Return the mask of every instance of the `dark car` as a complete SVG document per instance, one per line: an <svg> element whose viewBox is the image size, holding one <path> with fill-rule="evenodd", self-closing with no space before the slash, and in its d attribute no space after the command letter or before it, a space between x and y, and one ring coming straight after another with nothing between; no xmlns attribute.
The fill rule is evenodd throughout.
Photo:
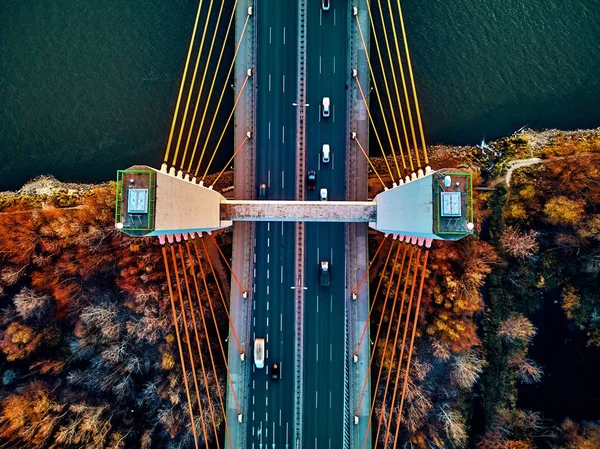
<svg viewBox="0 0 600 449"><path fill-rule="evenodd" d="M273 363L271 367L271 375L272 379L276 380L280 378L280 365L277 363Z"/></svg>
<svg viewBox="0 0 600 449"><path fill-rule="evenodd" d="M307 189L310 190L316 190L316 174L315 170L309 170L307 173Z"/></svg>
<svg viewBox="0 0 600 449"><path fill-rule="evenodd" d="M266 191L267 189L266 184L260 184L259 189L259 199L261 200L265 200L266 198Z"/></svg>

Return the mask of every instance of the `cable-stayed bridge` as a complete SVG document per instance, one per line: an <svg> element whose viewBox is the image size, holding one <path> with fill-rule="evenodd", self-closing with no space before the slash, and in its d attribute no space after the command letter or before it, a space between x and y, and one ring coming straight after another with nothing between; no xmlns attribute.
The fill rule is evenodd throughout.
<svg viewBox="0 0 600 449"><path fill-rule="evenodd" d="M432 170L429 162L400 0L235 0L230 14L220 1L199 0L162 167L135 166L118 173L116 227L133 236L157 236L161 241L194 446L241 448L343 448L404 447L398 439L429 251L433 240L455 240L472 232L471 175L454 170ZM382 353L371 352L368 341L383 341L381 321L372 337L369 327L375 302L381 301L395 326L388 326ZM210 254L217 254L232 272L231 292L211 292L207 280L215 274ZM388 271L386 287L380 281L370 303L367 279L369 268L382 250L388 252L383 270ZM227 199L214 187L232 164L234 168L234 199ZM233 250L231 264L216 243L215 233L233 228ZM228 339L218 333L213 301L227 302ZM367 233L369 226L385 235L369 262ZM231 154L227 133L233 133L233 154L222 167L214 167L221 153ZM379 185L378 194L368 199L367 180L370 171ZM224 388L210 389L223 365L227 374ZM374 417L375 401L388 405L392 412ZM370 156L380 156L385 171L378 170ZM202 339L202 334L218 340L218 345ZM233 86L233 105L225 101ZM228 45L234 50L227 58Z"/></svg>

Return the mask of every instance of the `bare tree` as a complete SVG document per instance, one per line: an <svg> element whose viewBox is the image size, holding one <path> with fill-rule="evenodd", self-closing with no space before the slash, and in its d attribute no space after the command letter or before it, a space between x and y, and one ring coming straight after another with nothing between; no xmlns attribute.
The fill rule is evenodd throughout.
<svg viewBox="0 0 600 449"><path fill-rule="evenodd" d="M521 259L528 259L538 252L539 248L539 243L537 242L538 232L534 230L530 230L527 232L520 232L517 228L508 226L501 236L501 243L502 247L507 253L513 257Z"/></svg>
<svg viewBox="0 0 600 449"><path fill-rule="evenodd" d="M468 438L463 416L458 411L451 409L446 405L443 405L439 407L438 419L442 424L448 438L455 446L462 447L466 442Z"/></svg>
<svg viewBox="0 0 600 449"><path fill-rule="evenodd" d="M531 322L531 321L522 315L513 315L500 324L497 334L499 337L504 338L512 342L521 341L528 344L536 333L536 329Z"/></svg>
<svg viewBox="0 0 600 449"><path fill-rule="evenodd" d="M543 370L532 360L525 357L525 351L514 355L508 360L508 364L515 370L518 379L524 383L529 384L536 383L540 381L543 375Z"/></svg>
<svg viewBox="0 0 600 449"><path fill-rule="evenodd" d="M483 370L485 363L476 351L468 350L462 352L455 357L453 362L451 365L451 372L450 377L452 382L460 388L466 390L470 390L478 379Z"/></svg>

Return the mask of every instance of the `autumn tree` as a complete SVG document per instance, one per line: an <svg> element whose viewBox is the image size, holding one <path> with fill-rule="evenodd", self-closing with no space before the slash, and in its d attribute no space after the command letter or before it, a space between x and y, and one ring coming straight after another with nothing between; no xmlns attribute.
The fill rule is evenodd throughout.
<svg viewBox="0 0 600 449"><path fill-rule="evenodd" d="M552 224L560 226L573 226L581 222L584 212L585 202L582 200L573 200L563 196L558 196L550 199L544 207L544 213L547 221Z"/></svg>

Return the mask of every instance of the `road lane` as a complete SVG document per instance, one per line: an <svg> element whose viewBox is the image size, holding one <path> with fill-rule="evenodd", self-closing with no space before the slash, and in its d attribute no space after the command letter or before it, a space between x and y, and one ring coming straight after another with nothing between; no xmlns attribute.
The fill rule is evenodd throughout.
<svg viewBox="0 0 600 449"><path fill-rule="evenodd" d="M304 437L305 447L330 448L341 448L343 444L344 364L345 262L345 246L344 225L333 223L311 223L307 225L306 272L305 335L304 348L305 372ZM308 19L307 94L309 104L318 106L307 115L307 170L313 169L317 171L317 191L307 193L307 200L318 200L320 188L327 188L329 200L345 200L345 148L347 127L345 117L347 94L346 85L348 78L346 73L347 19L349 13L346 2L332 2L330 11L321 11L320 2L313 2L308 5ZM327 287L320 287L320 263L323 259L329 261L331 285ZM331 99L331 116L326 118L322 116L322 99L325 95ZM330 163L322 163L322 144L329 144L331 149Z"/></svg>
<svg viewBox="0 0 600 449"><path fill-rule="evenodd" d="M252 316L252 338L265 338L265 369L255 369L253 357L249 357L249 380L251 396L247 437L248 448L273 447L283 447L293 433L293 401L294 381L292 368L294 360L294 296L290 287L293 283L294 237L294 227L292 223L257 223L254 260L255 270ZM296 31L297 13L290 14L290 8L297 8L295 0L283 2L268 0L257 0L255 8L255 15L257 22L257 57L256 78L257 100L257 128L256 190L260 184L267 184L267 199L293 199L295 194L295 109L292 105L295 94L291 84L297 74L296 61ZM281 380L271 380L272 366L275 362L281 364Z"/></svg>

